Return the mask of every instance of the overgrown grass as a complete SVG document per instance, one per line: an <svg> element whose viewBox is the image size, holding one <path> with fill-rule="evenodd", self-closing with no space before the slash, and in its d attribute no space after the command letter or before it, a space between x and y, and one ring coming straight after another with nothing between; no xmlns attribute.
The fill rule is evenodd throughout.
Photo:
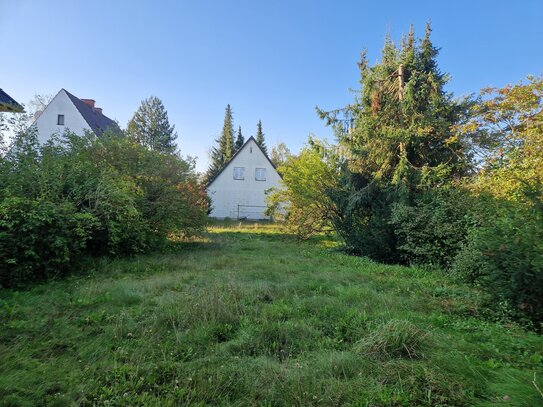
<svg viewBox="0 0 543 407"><path fill-rule="evenodd" d="M479 405L535 406L543 404L543 398L536 386L543 389L543 338L511 324L492 322L482 316L480 293L450 281L444 276L415 268L382 265L333 251L334 242L323 238L301 243L282 233L274 224L215 223L207 236L199 241L175 244L170 252L121 260L102 260L86 275L41 285L27 291L0 291L0 406L73 405L143 405L374 406L446 406Z"/></svg>

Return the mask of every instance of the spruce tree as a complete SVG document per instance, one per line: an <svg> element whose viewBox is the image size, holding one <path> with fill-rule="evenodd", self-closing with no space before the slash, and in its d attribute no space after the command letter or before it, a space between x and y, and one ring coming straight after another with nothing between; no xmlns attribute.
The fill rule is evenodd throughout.
<svg viewBox="0 0 543 407"><path fill-rule="evenodd" d="M256 141L258 145L259 145L264 152L266 155L267 153L267 147L265 143L264 134L262 130L262 124L260 119L257 124L257 128Z"/></svg>
<svg viewBox="0 0 543 407"><path fill-rule="evenodd" d="M464 147L454 133L454 126L462 122L467 106L465 102L458 102L444 89L448 77L439 71L436 59L438 50L430 40L431 29L427 24L425 36L417 42L412 27L400 46L396 46L388 35L385 40L381 61L370 67L363 51L359 65L361 77L361 88L353 103L342 109L330 112L318 111L328 125L333 125L346 159L341 163L343 187L329 193L338 208L338 215L333 221L338 231L353 250L381 261L393 262L398 260L397 239L391 221L392 210L400 205L409 205L430 188L462 175L469 169Z"/></svg>
<svg viewBox="0 0 543 407"><path fill-rule="evenodd" d="M234 139L233 116L231 106L228 104L225 110L225 115L222 132L219 138L215 140L216 146L211 149L211 162L207 174L207 178L208 180L214 177L232 157L234 153Z"/></svg>
<svg viewBox="0 0 543 407"><path fill-rule="evenodd" d="M237 137L235 142L234 147L235 152L239 151L239 150L243 145L245 142L243 135L242 136L241 126L238 127Z"/></svg>
<svg viewBox="0 0 543 407"><path fill-rule="evenodd" d="M175 143L177 136L174 130L175 125L170 126L167 112L161 100L156 97L152 96L142 101L140 106L128 124L127 129L128 136L134 138L137 142L151 150L158 151L164 153L174 153L177 147Z"/></svg>

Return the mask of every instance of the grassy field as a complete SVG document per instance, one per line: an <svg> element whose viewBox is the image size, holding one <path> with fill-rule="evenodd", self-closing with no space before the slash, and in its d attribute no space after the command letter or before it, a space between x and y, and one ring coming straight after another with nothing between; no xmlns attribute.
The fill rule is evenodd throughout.
<svg viewBox="0 0 543 407"><path fill-rule="evenodd" d="M535 406L543 404L543 370L543 338L506 323L492 322L482 309L480 294L468 287L455 284L441 275L414 268L382 265L334 251L335 243L324 238L301 243L281 233L274 225L218 224L201 241L175 244L168 253L99 262L88 274L41 285L27 291L0 291L0 406L79 405L150 405L154 406L183 405L328 406L447 406L480 405Z"/></svg>

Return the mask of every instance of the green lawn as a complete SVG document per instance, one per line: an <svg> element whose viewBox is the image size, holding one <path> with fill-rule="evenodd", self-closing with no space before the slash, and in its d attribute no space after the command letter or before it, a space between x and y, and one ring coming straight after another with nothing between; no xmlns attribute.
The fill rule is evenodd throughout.
<svg viewBox="0 0 543 407"><path fill-rule="evenodd" d="M238 224L218 224L200 241L176 244L169 252L130 259L101 261L89 274L40 285L28 291L0 291L0 406L24 405L152 405L365 406L446 406L479 405L535 406L543 404L543 397L536 387L543 389L543 338L510 324L492 322L480 306L481 296L471 288L448 281L444 276L414 268L382 265L334 251L335 243L324 238L301 243L283 234L274 225Z"/></svg>

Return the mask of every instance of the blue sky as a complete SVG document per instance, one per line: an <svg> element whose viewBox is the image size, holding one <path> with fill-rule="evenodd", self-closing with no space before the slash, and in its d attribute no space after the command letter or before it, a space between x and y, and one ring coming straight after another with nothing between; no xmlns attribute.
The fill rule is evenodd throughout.
<svg viewBox="0 0 543 407"><path fill-rule="evenodd" d="M262 119L268 147L282 141L295 153L311 133L324 138L333 137L314 112L316 105L326 109L341 107L353 99L349 90L358 86L357 63L361 49L367 48L370 62L377 62L386 32L397 42L413 22L417 35L423 36L425 22L431 19L434 44L442 49L439 58L440 68L453 77L447 88L458 95L470 94L487 85L500 86L520 80L529 74L543 74L543 0L495 1L291 1L158 1L0 0L0 86L18 101L25 103L35 94L55 94L61 87L82 98L93 98L109 117L116 119L124 127L142 99L154 95L162 99L179 134L178 143L183 155L198 156L198 170L205 170L208 162L207 153L221 129L226 103L232 104L236 129L239 124L246 138L255 133L257 120Z"/></svg>

